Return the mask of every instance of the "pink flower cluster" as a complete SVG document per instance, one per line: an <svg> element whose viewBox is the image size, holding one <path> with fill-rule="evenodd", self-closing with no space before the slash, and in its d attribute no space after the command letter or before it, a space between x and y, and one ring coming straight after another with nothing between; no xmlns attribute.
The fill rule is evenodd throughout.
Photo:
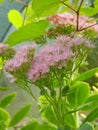
<svg viewBox="0 0 98 130"><path fill-rule="evenodd" d="M64 25L72 25L76 27L77 22L77 18L76 15L69 13L61 13L63 14L59 14L49 17L48 16L48 20L53 24ZM84 16L80 16L79 19L79 29L87 28L89 26L91 26L92 27L89 28L92 29L98 32L98 26L95 20L94 22L93 19L91 18L86 17ZM93 26L90 25L93 25L94 24L96 25ZM93 21L93 22L89 22L92 21Z"/></svg>
<svg viewBox="0 0 98 130"><path fill-rule="evenodd" d="M49 72L51 67L60 68L61 68L66 65L67 60L73 56L73 54L71 50L69 49L71 48L66 47L66 45L64 44L56 43L54 44L48 44L42 47L40 52L35 56L31 66L31 68L28 74L29 79L30 79L34 82L43 77L45 74Z"/></svg>
<svg viewBox="0 0 98 130"><path fill-rule="evenodd" d="M71 47L81 45L83 45L88 48L94 48L95 47L93 43L92 45L92 42L89 40L79 36L77 37L72 38L68 36L62 35L60 36L58 36L56 40L57 43L66 43L66 47Z"/></svg>
<svg viewBox="0 0 98 130"><path fill-rule="evenodd" d="M23 45L25 46L21 46L19 50L17 50L16 55L11 59L7 61L4 67L5 70L9 72L13 72L12 73L17 71L21 69L25 69L22 71L24 71L28 68L26 68L29 63L30 63L32 58L33 58L35 47L35 45Z"/></svg>
<svg viewBox="0 0 98 130"><path fill-rule="evenodd" d="M3 54L6 50L8 47L8 45L3 43L0 43L0 54Z"/></svg>
<svg viewBox="0 0 98 130"><path fill-rule="evenodd" d="M14 56L15 50L14 49L10 47L6 44L2 43L0 43L0 56L3 57L7 57L5 58L9 57L7 58L12 57L13 54Z"/></svg>
<svg viewBox="0 0 98 130"><path fill-rule="evenodd" d="M75 54L75 51L72 50L72 48L74 45L76 49L79 45L86 47L85 48L85 49L87 48L91 48L95 46L93 45L92 45L90 41L81 37L77 37L73 38L65 36L59 36L54 44L48 44L43 46L40 51L34 58L32 62L31 67L28 74L29 79L30 79L34 82L35 82L40 79L40 78L45 77L46 74L51 71L51 67L56 67L54 68L62 69L62 67L66 67L67 63L68 60L72 58Z"/></svg>

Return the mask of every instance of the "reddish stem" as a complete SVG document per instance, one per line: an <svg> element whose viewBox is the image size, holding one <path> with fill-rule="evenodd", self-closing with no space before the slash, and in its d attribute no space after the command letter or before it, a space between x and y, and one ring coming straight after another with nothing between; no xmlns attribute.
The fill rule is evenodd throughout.
<svg viewBox="0 0 98 130"><path fill-rule="evenodd" d="M15 1L25 6L27 6L29 5L24 2L20 0L17 0Z"/></svg>
<svg viewBox="0 0 98 130"><path fill-rule="evenodd" d="M95 23L91 25L86 27L79 30L77 31L82 31L89 28L94 26L94 25L98 24L98 23Z"/></svg>
<svg viewBox="0 0 98 130"><path fill-rule="evenodd" d="M67 4L62 0L60 0L60 2L72 10L76 13L77 11L73 8Z"/></svg>

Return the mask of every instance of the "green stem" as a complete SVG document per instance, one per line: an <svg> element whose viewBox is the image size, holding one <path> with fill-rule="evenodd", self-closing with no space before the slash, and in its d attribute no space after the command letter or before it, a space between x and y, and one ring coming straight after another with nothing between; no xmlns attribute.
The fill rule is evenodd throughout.
<svg viewBox="0 0 98 130"><path fill-rule="evenodd" d="M76 112L74 113L75 117L76 125L76 129L74 130L77 130L79 127L79 116L78 112Z"/></svg>
<svg viewBox="0 0 98 130"><path fill-rule="evenodd" d="M28 2L29 4L30 0L28 0L26 6L27 4L26 8L23 21L22 26L24 25L27 13L28 9Z"/></svg>

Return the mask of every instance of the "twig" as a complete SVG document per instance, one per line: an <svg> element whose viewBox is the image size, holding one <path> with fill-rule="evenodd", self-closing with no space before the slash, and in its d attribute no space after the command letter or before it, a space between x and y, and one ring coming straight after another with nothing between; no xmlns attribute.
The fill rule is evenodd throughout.
<svg viewBox="0 0 98 130"><path fill-rule="evenodd" d="M25 6L27 6L29 5L24 2L20 0L17 0L15 1Z"/></svg>
<svg viewBox="0 0 98 130"><path fill-rule="evenodd" d="M60 0L60 2L70 9L74 11L76 13L77 17L76 23L77 23L76 27L76 31L80 30L79 29L79 14L81 7L83 3L83 0L81 0L80 4L77 10L76 10L71 6L67 4L62 0Z"/></svg>
<svg viewBox="0 0 98 130"><path fill-rule="evenodd" d="M26 18L28 7L28 3L31 1L29 0L27 2L27 6L25 12L23 21L22 26L23 26Z"/></svg>
<svg viewBox="0 0 98 130"><path fill-rule="evenodd" d="M59 1L70 9L74 11L76 14L77 11L73 8L67 4L62 0Z"/></svg>
<svg viewBox="0 0 98 130"><path fill-rule="evenodd" d="M80 30L79 29L79 14L81 7L83 3L83 0L81 0L80 4L76 12L77 16L77 22L76 31Z"/></svg>
<svg viewBox="0 0 98 130"><path fill-rule="evenodd" d="M76 27L76 31L80 30L79 29L79 12L77 10L76 15L77 13L77 17L76 24L77 22Z"/></svg>
<svg viewBox="0 0 98 130"><path fill-rule="evenodd" d="M98 23L95 23L91 25L86 27L79 30L78 29L79 32L89 28L94 26L94 25L98 24Z"/></svg>
<svg viewBox="0 0 98 130"><path fill-rule="evenodd" d="M77 12L79 12L84 0L81 0L80 4L78 8Z"/></svg>

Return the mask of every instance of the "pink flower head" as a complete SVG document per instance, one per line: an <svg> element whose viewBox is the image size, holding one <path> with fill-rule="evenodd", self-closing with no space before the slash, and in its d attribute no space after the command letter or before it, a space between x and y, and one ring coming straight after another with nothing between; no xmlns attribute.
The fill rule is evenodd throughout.
<svg viewBox="0 0 98 130"><path fill-rule="evenodd" d="M35 56L32 62L31 69L29 71L28 75L29 79L30 79L34 82L39 79L43 77L44 75L45 77L45 74L49 72L51 67L59 68L63 68L61 67L65 66L66 63L69 58L73 56L73 54L71 50L69 49L71 48L66 48L66 45L64 44L56 43L54 44L48 44L42 47L40 52ZM63 66L59 67L59 65L60 64Z"/></svg>
<svg viewBox="0 0 98 130"><path fill-rule="evenodd" d="M6 49L7 51L8 45L7 44L1 43L0 44L0 55L4 53L5 53Z"/></svg>
<svg viewBox="0 0 98 130"><path fill-rule="evenodd" d="M56 39L58 43L68 43L71 39L71 37L63 35L61 35L56 38Z"/></svg>
<svg viewBox="0 0 98 130"><path fill-rule="evenodd" d="M48 17L48 21L49 20L51 24L66 25L71 25L75 27L77 26L77 19L76 15L69 13L63 13L61 14L57 14L53 16ZM89 29L94 30L98 32L98 24L95 22L97 21L95 21L91 18L86 17L84 16L80 16L79 19L79 29L88 28L89 26ZM92 26L93 25L95 26Z"/></svg>
<svg viewBox="0 0 98 130"><path fill-rule="evenodd" d="M0 56L3 57L10 58L15 54L15 50L7 45L8 44L0 43Z"/></svg>
<svg viewBox="0 0 98 130"><path fill-rule="evenodd" d="M20 68L26 63L28 62L28 59L23 57L19 58L21 57L17 58L14 58L7 61L4 67L6 71L11 72L15 72Z"/></svg>
<svg viewBox="0 0 98 130"><path fill-rule="evenodd" d="M14 58L7 61L4 67L6 71L11 72L11 73L20 71L22 68L24 72L25 71L28 70L28 65L30 65L30 63L33 58L35 47L34 45L23 45L25 46L21 46L18 51L17 51L15 56L13 57Z"/></svg>
<svg viewBox="0 0 98 130"><path fill-rule="evenodd" d="M35 44L30 44L32 45L24 45L19 48L19 50L17 50L17 52L15 56L15 58L20 57L20 56L23 57L29 57L29 56L34 54L35 48L36 47Z"/></svg>
<svg viewBox="0 0 98 130"><path fill-rule="evenodd" d="M74 46L78 46L76 47L84 45L85 47L90 48L94 48L94 44L91 44L93 43L89 40L85 38L79 36L72 38L68 36L64 35L60 35L62 36L58 36L56 40L58 44L59 43L65 43L68 48L69 46L69 48Z"/></svg>

